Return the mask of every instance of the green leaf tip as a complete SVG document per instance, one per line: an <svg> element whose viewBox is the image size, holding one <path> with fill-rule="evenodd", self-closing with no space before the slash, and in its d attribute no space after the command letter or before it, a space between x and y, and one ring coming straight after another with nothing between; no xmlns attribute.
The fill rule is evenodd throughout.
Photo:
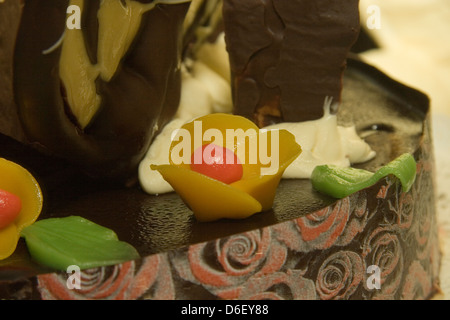
<svg viewBox="0 0 450 320"><path fill-rule="evenodd" d="M28 249L33 260L45 266L58 270L66 270L70 265L75 265L82 269L86 269L116 264L131 260L139 259L139 255L135 248L125 242L120 241L114 231L94 223L88 220L78 216L69 216L71 217L43 219L22 230L21 236L25 239Z"/></svg>
<svg viewBox="0 0 450 320"><path fill-rule="evenodd" d="M336 198L343 198L353 193L373 185L383 178L389 175L393 175L399 179L402 185L402 191L408 192L415 180L416 174L416 162L413 156L409 153L405 153L395 159L375 172L375 174L366 170L348 167L345 168L332 165L324 165L318 166L313 170L311 178L313 187L318 191Z"/></svg>

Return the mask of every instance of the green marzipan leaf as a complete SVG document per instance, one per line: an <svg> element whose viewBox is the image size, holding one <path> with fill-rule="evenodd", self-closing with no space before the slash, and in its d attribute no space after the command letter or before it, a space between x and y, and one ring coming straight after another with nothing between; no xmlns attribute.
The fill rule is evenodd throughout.
<svg viewBox="0 0 450 320"><path fill-rule="evenodd" d="M54 269L61 270L66 270L68 266L75 265L82 269L86 269L103 266L112 265L131 260L139 259L139 255L135 248L127 243L118 240L117 235L111 230L78 216L72 216L64 218L54 218L41 220L26 228L22 231L21 235L25 240L30 254L34 260L41 264Z"/></svg>
<svg viewBox="0 0 450 320"><path fill-rule="evenodd" d="M312 184L315 189L320 192L338 198L343 198L353 193L373 185L383 178L389 175L395 175L401 182L403 191L408 192L415 180L416 174L416 162L411 154L406 153L400 156L383 167L378 170L374 173L362 169L350 168L346 168L330 165L317 166L313 171L311 178Z"/></svg>

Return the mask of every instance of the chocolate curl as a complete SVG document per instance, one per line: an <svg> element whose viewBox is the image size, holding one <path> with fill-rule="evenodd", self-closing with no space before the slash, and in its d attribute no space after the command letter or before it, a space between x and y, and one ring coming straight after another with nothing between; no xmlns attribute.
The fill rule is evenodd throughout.
<svg viewBox="0 0 450 320"><path fill-rule="evenodd" d="M172 4L166 4L159 1L153 9L144 13L138 31L129 48L120 62L113 76L109 81L99 77L95 82L96 93L101 97L101 104L98 111L86 127L79 126L66 100L65 89L60 77L59 68L62 46L53 46L65 31L69 1L57 0L25 0L15 48L14 81L14 88L18 111L23 129L29 142L38 147L40 151L65 159L80 167L88 174L94 177L129 184L135 181L138 166L156 135L173 116L178 108L181 85L181 72L179 67L182 50L182 25L190 3L185 1L165 1ZM102 2L98 0L84 1L81 24L86 50L92 65L96 63L98 36L98 28L97 13ZM146 4L152 1L141 1Z"/></svg>
<svg viewBox="0 0 450 320"><path fill-rule="evenodd" d="M249 118L261 127L278 122L297 122L317 119L322 117L325 98L330 96L336 104L341 100L342 81L347 55L358 36L360 26L358 4L359 0L351 0L343 2L330 0L291 0L287 1L261 0L224 0L223 15L227 46L230 58L234 107L234 113Z"/></svg>

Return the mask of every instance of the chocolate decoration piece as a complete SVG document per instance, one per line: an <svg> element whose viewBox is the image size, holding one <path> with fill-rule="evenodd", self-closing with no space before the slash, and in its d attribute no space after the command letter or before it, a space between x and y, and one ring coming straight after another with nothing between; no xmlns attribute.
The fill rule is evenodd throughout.
<svg viewBox="0 0 450 320"><path fill-rule="evenodd" d="M294 122L318 119L322 117L325 97L332 97L335 102L341 102L342 77L346 66L347 55L359 32L359 19L358 0L352 0L344 2L328 0L311 1L307 0L291 0L287 1L257 0L242 1L236 0L224 0L223 15L227 46L230 57L234 106L234 113L250 118L260 127L279 122Z"/></svg>
<svg viewBox="0 0 450 320"><path fill-rule="evenodd" d="M178 107L181 82L179 67L182 49L182 25L189 6L189 2L167 5L162 3L143 13L141 23L137 34L110 81L105 81L99 77L95 84L97 93L101 98L100 108L86 128L81 128L75 120L65 99L65 89L59 75L59 64L61 53L61 46L47 52L62 36L66 27L66 11L70 2L59 0L47 1L31 0L25 1L15 50L14 83L16 99L22 126L30 143L34 144L41 150L58 156L78 165L92 176L127 182L135 177L138 165L156 134L174 115ZM100 0L88 0L82 12L82 31L86 38L85 43L92 65L95 61L98 25L96 19Z"/></svg>

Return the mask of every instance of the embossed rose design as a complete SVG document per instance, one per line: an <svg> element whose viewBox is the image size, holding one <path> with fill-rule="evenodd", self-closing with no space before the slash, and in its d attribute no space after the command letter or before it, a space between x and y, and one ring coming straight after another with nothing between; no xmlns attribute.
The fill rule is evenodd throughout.
<svg viewBox="0 0 450 320"><path fill-rule="evenodd" d="M368 217L367 201L364 190L340 200L334 204L325 208L297 219L292 224L281 224L274 227L277 232L277 238L293 250L301 252L308 252L314 250L322 250L327 249L333 246L344 246L350 243L358 233L364 230Z"/></svg>
<svg viewBox="0 0 450 320"><path fill-rule="evenodd" d="M413 195L417 202L414 214L414 221L412 225L413 234L416 241L417 250L419 259L425 259L430 251L429 249L431 244L434 243L433 233L435 232L433 226L435 226L435 206L434 193L429 191L434 189L432 185L433 181L429 166L425 164L421 163L418 167L418 172L416 184L412 188Z"/></svg>
<svg viewBox="0 0 450 320"><path fill-rule="evenodd" d="M386 199L388 195L388 192L392 184L391 180L388 179L386 184L382 185L379 190L376 197L378 199Z"/></svg>
<svg viewBox="0 0 450 320"><path fill-rule="evenodd" d="M250 278L262 276L276 272L283 266L287 255L287 250L273 239L269 227L264 229L251 231L244 233L235 235L215 241L190 246L186 255L174 255L171 260L180 277L188 281L201 285L208 290L221 298L232 299L238 297L243 289L242 285Z"/></svg>
<svg viewBox="0 0 450 320"><path fill-rule="evenodd" d="M364 241L362 255L366 265L374 265L380 268L380 281L381 289L375 293L374 299L392 299L397 291L402 278L403 264L403 251L397 234L390 227L379 227L372 232Z"/></svg>
<svg viewBox="0 0 450 320"><path fill-rule="evenodd" d="M327 300L334 299L348 299L355 291L363 279L365 270L364 269L364 264L361 258L357 253L350 251L338 251L327 258L323 263L320 268L317 276L316 285L317 292L321 299Z"/></svg>
<svg viewBox="0 0 450 320"><path fill-rule="evenodd" d="M402 294L402 299L407 300L422 300L428 298L432 291L432 284L429 276L419 261L414 261L410 266L408 270L408 275L406 276L405 283Z"/></svg>
<svg viewBox="0 0 450 320"><path fill-rule="evenodd" d="M164 299L174 299L174 291L173 284L166 260L164 256L156 255L145 258L139 266L133 261L109 267L100 267L81 271L80 276L80 289L70 289L67 284L68 274L57 273L38 275L38 289L43 300L128 300L141 298ZM145 296L146 291L150 292L149 296Z"/></svg>
<svg viewBox="0 0 450 320"><path fill-rule="evenodd" d="M330 247L336 240L343 231L349 217L350 211L350 203L348 198L343 199L345 200L340 201L332 207L328 207L307 215L296 220L300 232L304 241L315 243L315 247L318 249L325 249Z"/></svg>
<svg viewBox="0 0 450 320"><path fill-rule="evenodd" d="M413 220L414 206L414 198L411 192L401 192L401 185L398 184L394 187L398 189L393 198L388 200L389 207L390 211L394 213L394 221L392 221L393 225L395 223L399 228L404 229L410 229Z"/></svg>
<svg viewBox="0 0 450 320"><path fill-rule="evenodd" d="M245 285L239 296L239 299L248 300L313 300L317 299L314 281L303 277L304 272L299 270L288 270L286 273L282 272L277 272L269 275L258 277L252 277Z"/></svg>

